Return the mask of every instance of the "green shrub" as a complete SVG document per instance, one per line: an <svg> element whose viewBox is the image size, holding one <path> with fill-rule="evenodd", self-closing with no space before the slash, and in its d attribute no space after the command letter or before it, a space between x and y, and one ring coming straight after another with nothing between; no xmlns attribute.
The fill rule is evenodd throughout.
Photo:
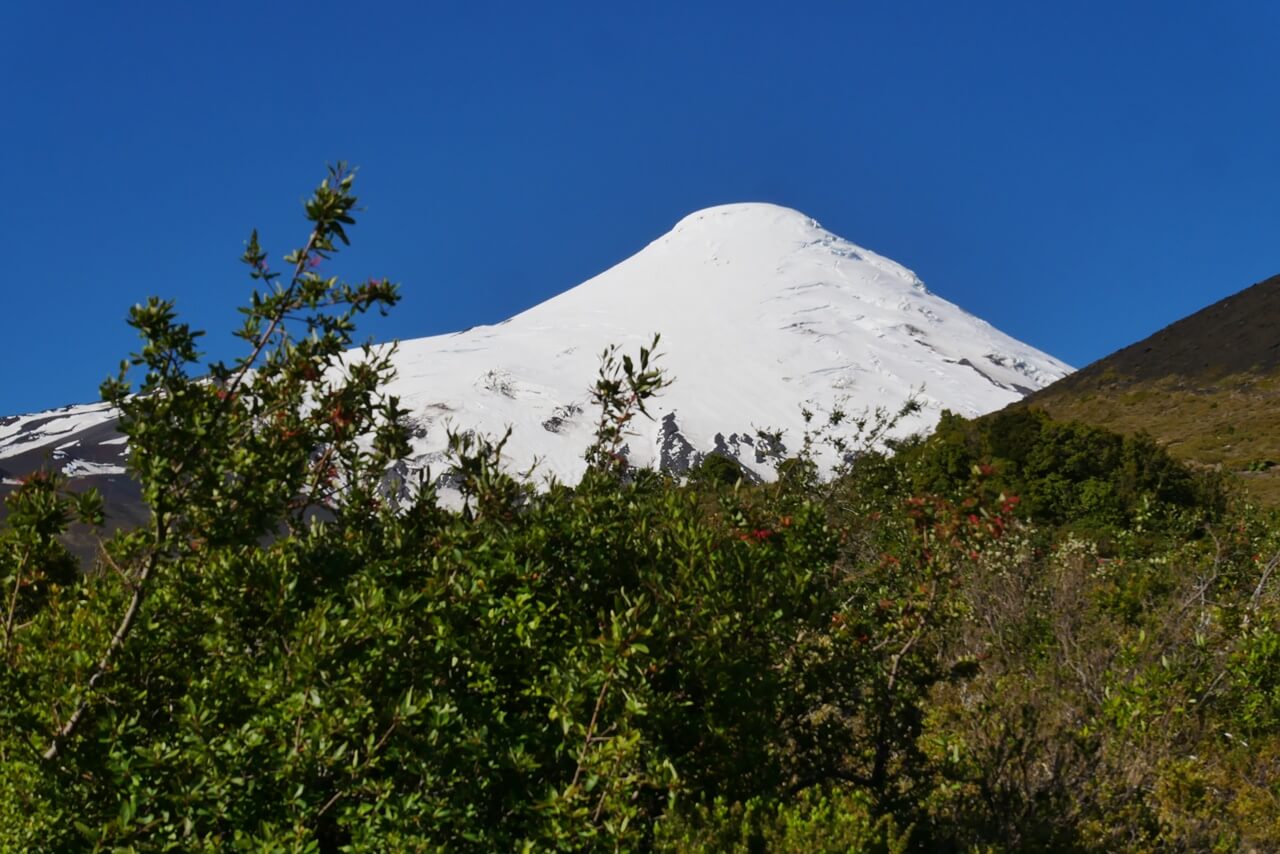
<svg viewBox="0 0 1280 854"><path fill-rule="evenodd" d="M785 802L753 799L744 803L727 804L722 800L692 808L679 809L656 825L654 850L674 852L777 852L781 854L809 852L876 852L899 854L910 850L910 829L901 829L891 817L875 818L867 799L855 792L836 790L828 792L810 789Z"/></svg>
<svg viewBox="0 0 1280 854"><path fill-rule="evenodd" d="M716 487L732 487L747 478L747 473L741 464L733 458L720 454L710 454L702 459L700 463L690 472L689 481L690 485Z"/></svg>

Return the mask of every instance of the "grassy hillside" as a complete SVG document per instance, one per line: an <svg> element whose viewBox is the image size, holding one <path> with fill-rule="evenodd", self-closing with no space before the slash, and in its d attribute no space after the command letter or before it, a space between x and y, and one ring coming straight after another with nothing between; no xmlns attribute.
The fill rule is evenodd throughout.
<svg viewBox="0 0 1280 854"><path fill-rule="evenodd" d="M1279 275L1237 293L1087 367L1017 404L1041 407L1058 419L1077 420L1123 432L1145 431L1167 446L1175 456L1196 464L1238 474L1248 494L1267 506L1280 506L1280 362L1280 279Z"/></svg>

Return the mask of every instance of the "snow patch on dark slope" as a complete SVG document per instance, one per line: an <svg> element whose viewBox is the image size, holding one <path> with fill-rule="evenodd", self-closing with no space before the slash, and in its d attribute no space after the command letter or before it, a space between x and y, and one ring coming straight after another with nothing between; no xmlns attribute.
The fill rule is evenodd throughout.
<svg viewBox="0 0 1280 854"><path fill-rule="evenodd" d="M514 428L507 450L513 469L524 470L537 459L539 473L574 483L584 470L583 454L596 424L588 396L602 350L612 343L631 353L661 332L661 365L675 381L651 406L652 421L638 420L628 451L631 464L686 471L710 453L732 456L756 476L769 480L784 448L798 446L805 427L801 411L884 407L893 411L918 390L925 409L901 427L904 432L928 428L944 407L971 416L995 410L1071 372L1066 364L1004 334L933 293L907 268L828 232L798 211L767 204L732 204L695 212L634 256L590 280L502 323L401 343L396 358L399 375L390 388L414 418L414 463L439 471L448 427L494 434ZM96 404L0 419L0 464L7 490L15 478L47 461L88 482L116 480L123 475L126 451L107 406Z"/></svg>

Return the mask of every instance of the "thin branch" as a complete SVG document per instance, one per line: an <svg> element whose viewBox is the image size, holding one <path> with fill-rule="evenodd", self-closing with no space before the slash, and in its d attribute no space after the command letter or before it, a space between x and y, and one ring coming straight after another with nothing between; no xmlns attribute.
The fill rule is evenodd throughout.
<svg viewBox="0 0 1280 854"><path fill-rule="evenodd" d="M606 802L610 787L606 784L601 786L601 792L591 819L592 824L598 823ZM617 755L609 775L610 779L614 776L622 762L622 755Z"/></svg>
<svg viewBox="0 0 1280 854"><path fill-rule="evenodd" d="M1267 564L1261 577L1251 597L1249 608L1251 612L1256 610L1261 596L1265 588L1265 586L1270 576L1280 563L1280 551Z"/></svg>
<svg viewBox="0 0 1280 854"><path fill-rule="evenodd" d="M1246 613L1246 626L1248 617L1256 611L1260 598L1265 588L1266 583L1272 573L1280 563L1280 553L1277 553L1267 564L1250 600ZM1228 672L1228 664L1224 662L1214 679L1195 702L1198 708L1203 706L1211 697Z"/></svg>
<svg viewBox="0 0 1280 854"><path fill-rule="evenodd" d="M110 555L101 541L99 541L99 547L100 555L107 564L119 576L121 580L129 589L133 589L135 583L129 578L127 573L118 565Z"/></svg>
<svg viewBox="0 0 1280 854"><path fill-rule="evenodd" d="M570 789L575 788L584 769L588 752L605 698L613 678L614 668L610 667L601 686L587 729L583 747L578 760L573 776L569 785Z"/></svg>
<svg viewBox="0 0 1280 854"><path fill-rule="evenodd" d="M12 663L12 642L18 597L22 581L22 574L30 555L30 549L28 546L24 551L15 571L13 591L10 600L5 626L5 651L7 659Z"/></svg>
<svg viewBox="0 0 1280 854"><path fill-rule="evenodd" d="M139 577L128 607L107 648L86 685L83 695L72 714L55 735L50 745L43 754L44 760L53 760L58 754L61 746L74 732L87 708L91 694L108 670L113 656L120 649L131 630L147 590L146 583L159 561L159 543L163 541L166 531L162 523L157 529L157 542Z"/></svg>
<svg viewBox="0 0 1280 854"><path fill-rule="evenodd" d="M1205 690L1196 701L1197 708L1202 707L1207 700L1208 700L1219 684L1227 674L1227 668L1223 667Z"/></svg>
<svg viewBox="0 0 1280 854"><path fill-rule="evenodd" d="M398 715L396 715L359 767L352 772L353 776L365 770L385 745L389 738L398 727L401 721ZM347 793L347 790L339 790L329 798L316 814L317 819L324 814Z"/></svg>
<svg viewBox="0 0 1280 854"><path fill-rule="evenodd" d="M906 655L923 634L923 623L911 636L901 649L894 655L886 684L886 691L891 693L895 684L899 666L901 662Z"/></svg>
<svg viewBox="0 0 1280 854"><path fill-rule="evenodd" d="M320 488L327 469L332 459L335 443L330 443L326 448L323 454L312 465L313 477L303 493L296 500L293 508L299 521L307 509L319 503L316 498L323 495ZM321 502L325 499L321 498Z"/></svg>
<svg viewBox="0 0 1280 854"><path fill-rule="evenodd" d="M886 684L886 691L891 693L895 684L899 666L903 659L923 634L926 626L925 618L921 618L915 630L904 645L893 657ZM936 596L937 588L936 582L931 582L928 597L928 604L932 604Z"/></svg>
<svg viewBox="0 0 1280 854"><path fill-rule="evenodd" d="M288 307L283 307L272 318L266 330L260 335L250 356L242 363L241 367L226 390L227 394L224 398L224 405L228 405L239 386L267 345L283 321ZM305 269L309 257L320 237L320 225L312 231L305 246L300 253L295 269L288 288L285 292L286 297L290 297L297 286Z"/></svg>
<svg viewBox="0 0 1280 854"><path fill-rule="evenodd" d="M1251 597L1247 611L1250 615L1256 612L1259 602L1269 578L1280 563L1280 553L1277 553L1267 564L1257 585ZM1196 702L1198 707L1203 705L1212 695L1227 674L1228 666L1224 663L1215 677Z"/></svg>
<svg viewBox="0 0 1280 854"><path fill-rule="evenodd" d="M1066 665L1076 676L1079 681L1081 689L1085 692L1094 703L1100 705L1103 699L1096 687L1093 680L1086 673L1081 665L1076 663L1075 658L1080 651L1078 642L1072 637L1068 638L1065 634L1059 634L1059 646L1063 653L1063 661Z"/></svg>

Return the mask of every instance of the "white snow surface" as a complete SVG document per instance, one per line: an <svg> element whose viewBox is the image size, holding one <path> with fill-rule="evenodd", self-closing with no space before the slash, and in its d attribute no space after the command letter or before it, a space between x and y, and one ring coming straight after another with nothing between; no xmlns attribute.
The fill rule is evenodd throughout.
<svg viewBox="0 0 1280 854"><path fill-rule="evenodd" d="M898 429L900 434L930 427L945 408L971 417L1000 408L1070 373L1069 365L1012 338L928 290L909 269L828 232L798 211L759 202L712 207L690 215L643 250L603 273L500 324L401 342L395 358L399 374L390 389L410 412L416 429L413 462L441 473L447 426L498 436L513 428L505 453L513 469L523 471L536 462L535 476L577 482L598 415L589 398L602 351L611 344L632 355L660 332L659 361L674 383L649 405L653 420L636 419L626 452L636 466L660 463L667 416L693 449L692 462L718 448L769 480L774 460L756 457L756 429L781 430L788 451L798 448L805 429L802 410L897 408L916 390L925 409ZM0 461L46 444L74 458L76 434L113 418L104 403L0 420ZM91 473L92 465L67 470Z"/></svg>
<svg viewBox="0 0 1280 854"><path fill-rule="evenodd" d="M56 445L66 448L77 443L72 437L78 432L110 420L114 417L112 407L105 403L72 405L53 410L10 418L0 419L0 460L18 455L33 449L48 445Z"/></svg>
<svg viewBox="0 0 1280 854"><path fill-rule="evenodd" d="M444 424L494 434L513 427L507 453L518 469L540 460L540 471L574 483L584 470L583 451L591 439L597 415L589 399L602 351L613 343L632 354L661 332L659 363L675 382L649 407L654 421L637 420L628 458L637 465L653 465L659 456L662 418L674 413L681 434L703 455L716 447L716 436L753 436L757 428L780 430L789 449L797 449L805 427L800 410L806 405L826 411L841 401L850 412L882 406L895 411L915 389L926 409L898 432L910 432L933 425L944 407L971 417L995 410L1071 372L1070 366L1003 333L932 292L907 268L838 237L798 211L770 204L748 203L714 207L692 214L634 256L590 280L500 324L401 343L397 358L399 377L391 387L427 431L416 447L421 461L437 460L445 442ZM727 446L743 463L767 480L772 466L757 463L751 447L741 442ZM562 422L555 433L543 426L555 417Z"/></svg>
<svg viewBox="0 0 1280 854"><path fill-rule="evenodd" d="M98 463L81 460L73 460L62 467L62 473L68 477L76 477L93 475L110 476L116 476L126 474L127 470L124 466L108 463Z"/></svg>

